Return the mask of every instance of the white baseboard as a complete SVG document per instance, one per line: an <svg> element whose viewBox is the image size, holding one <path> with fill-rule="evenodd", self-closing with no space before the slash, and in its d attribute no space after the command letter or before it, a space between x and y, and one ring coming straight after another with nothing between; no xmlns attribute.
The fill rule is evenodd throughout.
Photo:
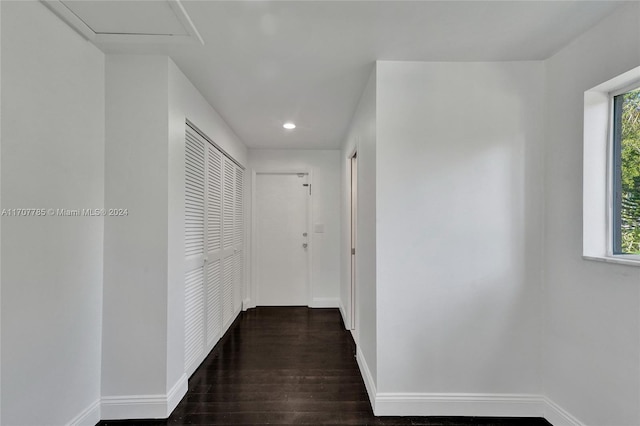
<svg viewBox="0 0 640 426"><path fill-rule="evenodd" d="M376 413L376 397L377 393L376 389L376 385L366 361L359 346L356 346L356 358L369 398L373 411L378 415L380 415Z"/></svg>
<svg viewBox="0 0 640 426"><path fill-rule="evenodd" d="M339 309L342 317L343 323L345 327L346 330L350 330L351 326L352 325L348 323L347 320L346 312L341 300L339 300Z"/></svg>
<svg viewBox="0 0 640 426"><path fill-rule="evenodd" d="M101 414L102 420L144 419L163 419L168 417L178 404L187 391L187 376L184 374L166 395L144 395L112 396L102 397L101 402Z"/></svg>
<svg viewBox="0 0 640 426"><path fill-rule="evenodd" d="M251 299L247 298L248 299L244 299L242 305L242 310L245 311L248 309L256 307L251 304Z"/></svg>
<svg viewBox="0 0 640 426"><path fill-rule="evenodd" d="M232 316L227 323L223 325L223 331L222 335L228 331L228 330L233 323L238 317L242 311L242 306L240 306L233 314Z"/></svg>
<svg viewBox="0 0 640 426"><path fill-rule="evenodd" d="M582 422L558 405L549 399L545 397L544 398L545 407L544 418L554 426L586 426Z"/></svg>
<svg viewBox="0 0 640 426"><path fill-rule="evenodd" d="M324 298L316 297L318 298L313 298L311 303L310 308L338 308L340 305L340 299L338 298Z"/></svg>
<svg viewBox="0 0 640 426"><path fill-rule="evenodd" d="M375 416L469 416L476 417L480 416L493 417L539 417L544 418L554 426L586 426L581 421L546 397L541 395L531 394L472 394L450 393L377 393L376 386L366 361L358 346L356 357Z"/></svg>
<svg viewBox="0 0 640 426"><path fill-rule="evenodd" d="M112 396L102 397L101 404L102 420L146 419L157 419L166 418L167 406L167 395L130 395L128 396Z"/></svg>
<svg viewBox="0 0 640 426"><path fill-rule="evenodd" d="M538 395L520 394L468 394L446 393L377 393L375 400L374 414L378 416L391 416L395 415L410 416L479 416L502 417L543 417L545 410L544 398Z"/></svg>
<svg viewBox="0 0 640 426"><path fill-rule="evenodd" d="M172 413L187 392L188 390L188 378L186 374L183 374L174 385L170 390L167 395L167 417Z"/></svg>
<svg viewBox="0 0 640 426"><path fill-rule="evenodd" d="M70 421L66 426L95 426L101 419L101 403L100 399L98 399L88 407Z"/></svg>

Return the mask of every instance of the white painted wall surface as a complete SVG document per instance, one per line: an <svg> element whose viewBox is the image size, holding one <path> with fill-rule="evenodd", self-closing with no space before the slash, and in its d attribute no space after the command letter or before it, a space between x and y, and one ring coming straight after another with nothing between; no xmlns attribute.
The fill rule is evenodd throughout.
<svg viewBox="0 0 640 426"><path fill-rule="evenodd" d="M247 148L212 107L207 102L171 59L166 58L168 65L168 117L169 121L168 158L169 173L168 190L168 323L167 346L167 393L181 380L184 373L184 225L185 182L184 178L185 154L185 120L188 119L242 165L245 166L247 161ZM245 187L248 179L245 174Z"/></svg>
<svg viewBox="0 0 640 426"><path fill-rule="evenodd" d="M544 292L545 297L544 394L586 425L640 425L640 268L582 260L582 192L583 96L585 91L640 64L640 3L630 3L617 11L551 58L546 61L547 77L547 137L545 161L545 262L546 268Z"/></svg>
<svg viewBox="0 0 640 426"><path fill-rule="evenodd" d="M350 169L349 158L357 147L358 159L358 191L356 253L356 312L355 337L358 347L360 365L370 397L374 397L377 378L377 321L378 303L384 303L378 299L376 283L377 279L376 268L376 247L377 229L376 224L377 210L376 187L379 181L376 172L377 145L376 124L376 101L377 97L376 78L376 67L374 66L355 113L342 149L340 162L342 170L342 238L341 245L342 267L342 285L341 292L346 324L350 315L350 221L350 205L349 201Z"/></svg>
<svg viewBox="0 0 640 426"><path fill-rule="evenodd" d="M129 217L107 219L105 227L105 267L103 367L103 395L107 400L102 412L109 418L166 417L186 392L187 378L184 373L184 161L185 119L189 119L223 149L242 163L246 162L246 149L243 144L170 59L165 56L107 55L107 123L106 204L129 208ZM149 394L155 398L153 404L144 400ZM129 398L124 403L116 398Z"/></svg>
<svg viewBox="0 0 640 426"><path fill-rule="evenodd" d="M167 317L167 217L168 193L167 108L168 102L167 75L168 71L167 58L162 56L106 55L106 160L105 203L107 207L127 208L129 213L127 217L108 217L105 221L105 252L102 393L103 397L164 394L166 389Z"/></svg>
<svg viewBox="0 0 640 426"><path fill-rule="evenodd" d="M338 307L339 300L340 270L340 234L341 230L340 205L340 150L258 150L250 149L248 156L250 169L260 171L287 171L308 170L312 171L312 222L309 228L310 244L312 248L311 270L312 274L312 292L313 306L326 307ZM324 224L324 233L319 233L314 232L314 224Z"/></svg>
<svg viewBox="0 0 640 426"><path fill-rule="evenodd" d="M377 99L377 247L378 391L384 393L538 393L541 389L539 366L541 338L542 173L544 68L542 62L500 63L436 63L378 62Z"/></svg>
<svg viewBox="0 0 640 426"><path fill-rule="evenodd" d="M0 423L7 425L65 424L73 420L94 425L99 419L101 338L103 256L103 219L99 217L48 217L3 217L2 254L2 416ZM2 208L100 208L104 206L105 94L104 55L65 24L39 2L2 2L1 44L2 60L1 80L2 92Z"/></svg>

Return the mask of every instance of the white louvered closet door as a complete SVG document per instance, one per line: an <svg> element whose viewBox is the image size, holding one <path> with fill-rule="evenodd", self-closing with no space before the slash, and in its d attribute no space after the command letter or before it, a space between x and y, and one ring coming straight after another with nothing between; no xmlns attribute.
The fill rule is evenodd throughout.
<svg viewBox="0 0 640 426"><path fill-rule="evenodd" d="M236 166L235 171L235 193L234 224L234 303L234 313L241 309L242 301L242 287L244 271L244 192L243 179L244 171L240 168Z"/></svg>
<svg viewBox="0 0 640 426"><path fill-rule="evenodd" d="M244 261L243 182L243 170L196 130L187 125L185 147L185 339L185 373L191 375L225 332L241 308Z"/></svg>
<svg viewBox="0 0 640 426"><path fill-rule="evenodd" d="M233 162L226 158L224 159L223 178L223 255L222 265L223 275L223 296L222 301L223 311L223 322L225 330L230 325L234 315L234 283L235 279L234 260L234 240L235 236L234 229L235 211L234 207L235 195L235 171L237 167Z"/></svg>
<svg viewBox="0 0 640 426"><path fill-rule="evenodd" d="M206 142L195 134L187 131L185 146L185 350L185 368L189 375L196 369L204 355L204 277L205 207L205 150Z"/></svg>
<svg viewBox="0 0 640 426"><path fill-rule="evenodd" d="M208 353L222 335L222 303L221 298L222 264L222 174L223 154L207 142L207 162L206 221L207 246L206 275L206 344Z"/></svg>

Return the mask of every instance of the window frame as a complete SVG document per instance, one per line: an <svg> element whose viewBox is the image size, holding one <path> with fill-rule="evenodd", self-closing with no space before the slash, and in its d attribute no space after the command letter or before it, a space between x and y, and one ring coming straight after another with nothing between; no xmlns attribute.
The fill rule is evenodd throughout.
<svg viewBox="0 0 640 426"><path fill-rule="evenodd" d="M593 261L640 267L640 255L630 254L613 254L613 243L613 142L613 97L640 87L640 65L614 76L584 91L582 145L583 149L582 168L582 260Z"/></svg>
<svg viewBox="0 0 640 426"><path fill-rule="evenodd" d="M622 100L621 95L640 89L640 78L629 83L608 93L610 109L608 124L608 131L607 186L608 190L607 203L607 238L608 244L607 251L607 255L616 258L634 260L640 262L640 254L632 254L621 251L621 221L622 188L621 175L620 171L622 167L621 152L622 154L621 137L622 131L621 127L622 121L618 119L618 115L621 111L622 105L621 101L619 107L616 104L616 98Z"/></svg>

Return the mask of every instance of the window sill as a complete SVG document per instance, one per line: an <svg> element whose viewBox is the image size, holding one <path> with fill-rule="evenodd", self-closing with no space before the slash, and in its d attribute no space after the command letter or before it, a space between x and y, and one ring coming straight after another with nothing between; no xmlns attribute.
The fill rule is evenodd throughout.
<svg viewBox="0 0 640 426"><path fill-rule="evenodd" d="M595 261L615 264L619 264L631 266L636 266L640 267L640 256L623 256L625 255L617 256L590 256L584 255L581 257L585 260Z"/></svg>

